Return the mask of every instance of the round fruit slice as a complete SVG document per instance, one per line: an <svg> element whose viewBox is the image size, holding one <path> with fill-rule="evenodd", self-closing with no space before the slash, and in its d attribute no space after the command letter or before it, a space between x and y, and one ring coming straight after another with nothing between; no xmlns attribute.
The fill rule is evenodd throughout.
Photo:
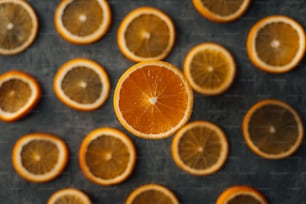
<svg viewBox="0 0 306 204"><path fill-rule="evenodd" d="M122 53L129 59L136 62L142 61L153 60L161 60L165 58L170 52L174 46L175 36L175 30L174 25L171 19L166 14L159 10L155 8L149 7L141 7L134 10L127 15L123 20L120 25L118 32L118 45Z"/></svg>
<svg viewBox="0 0 306 204"><path fill-rule="evenodd" d="M102 38L107 31L110 25L111 21L111 10L107 1L105 0L62 0L58 6L55 13L55 26L59 34L66 40L72 43L79 44L89 44L94 42Z"/></svg>
<svg viewBox="0 0 306 204"><path fill-rule="evenodd" d="M248 35L247 42L247 51L250 59L253 64L260 69L267 72L272 73L284 73L289 71L296 67L302 59L304 55L305 51L305 33L303 27L299 23L292 19L288 17L284 16L269 16L258 21L251 29Z"/></svg>
<svg viewBox="0 0 306 204"><path fill-rule="evenodd" d="M187 79L190 83L194 90L201 94L208 95L217 95L222 93L228 89L234 80L235 75L236 71L236 66L233 58L229 51L217 44L209 43L203 43L192 48L187 55L184 62L184 72Z"/></svg>
<svg viewBox="0 0 306 204"><path fill-rule="evenodd" d="M222 0L193 0L193 3L197 11L202 15L208 19L215 22L224 23L233 21L237 19L243 15L247 9L251 1L252 0L236 0L232 1Z"/></svg>
<svg viewBox="0 0 306 204"><path fill-rule="evenodd" d="M134 146L130 138L120 131L112 128L101 128L90 132L82 142L79 154L80 166L85 176L94 183L107 186L117 184L122 182L127 179L132 172L136 161L136 151Z"/></svg>
<svg viewBox="0 0 306 204"><path fill-rule="evenodd" d="M218 198L216 204L268 204L268 203L263 195L255 189L251 187L247 186L234 186L225 190Z"/></svg>
<svg viewBox="0 0 306 204"><path fill-rule="evenodd" d="M147 203L170 204L179 204L179 202L175 195L170 190L163 186L155 184L147 184L140 187L139 187L132 192L127 199L125 204L143 204Z"/></svg>
<svg viewBox="0 0 306 204"><path fill-rule="evenodd" d="M196 121L188 124L179 130L176 134L173 140L172 145L172 155L175 162L180 168L189 173L195 175L199 176L208 175L213 173L219 170L224 164L227 158L228 152L228 144L225 133L216 125L206 121Z"/></svg>
<svg viewBox="0 0 306 204"><path fill-rule="evenodd" d="M36 79L26 73L19 71L13 70L6 73L0 76L0 120L7 122L12 122L22 118L30 112L34 106L38 103L40 98L41 92L40 86Z"/></svg>
<svg viewBox="0 0 306 204"><path fill-rule="evenodd" d="M83 192L77 189L71 188L64 188L66 189L62 189L54 193L49 199L47 204L91 204L90 198Z"/></svg>
<svg viewBox="0 0 306 204"><path fill-rule="evenodd" d="M67 163L68 159L68 150L66 145L63 140L56 136L45 133L33 133L24 136L19 139L16 143L13 149L13 153L12 157L13 161L13 165L16 171L20 176L29 181L38 183L51 181L61 174Z"/></svg>
<svg viewBox="0 0 306 204"><path fill-rule="evenodd" d="M90 60L81 58L77 58L69 61L60 67L55 76L54 83L54 90L57 96L62 102L68 106L77 110L84 111L91 111L97 109L103 105L107 99L109 95L110 89L110 84L108 76L104 68L95 62Z"/></svg>
<svg viewBox="0 0 306 204"><path fill-rule="evenodd" d="M19 53L23 51L30 46L36 37L38 29L38 20L36 15L33 9L26 1L20 0L0 0L0 28L1 26L0 35L0 54L5 55L13 55Z"/></svg>
<svg viewBox="0 0 306 204"><path fill-rule="evenodd" d="M264 158L271 159L279 159L287 157L294 153L298 149L302 142L304 134L303 124L299 115L292 107L285 103L277 100L263 100L252 106L243 119L243 135L249 148L258 155Z"/></svg>
<svg viewBox="0 0 306 204"><path fill-rule="evenodd" d="M192 112L193 102L193 92L180 70L173 65L162 61L152 61L150 62L142 62L135 65L128 69L120 78L116 86L114 97L114 108L117 118L124 127L133 134L140 137L150 139L161 139L170 136L186 123L189 119Z"/></svg>

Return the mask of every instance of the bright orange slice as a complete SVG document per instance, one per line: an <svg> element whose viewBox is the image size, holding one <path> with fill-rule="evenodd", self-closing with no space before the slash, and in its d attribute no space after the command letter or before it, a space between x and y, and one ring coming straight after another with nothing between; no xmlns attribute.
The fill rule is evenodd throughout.
<svg viewBox="0 0 306 204"><path fill-rule="evenodd" d="M120 131L112 128L101 128L92 131L86 136L81 145L79 156L80 166L84 174L88 179L97 184L108 186L117 184L122 182L128 178L133 171L136 159L136 151L134 146L130 138L126 135Z"/></svg>
<svg viewBox="0 0 306 204"><path fill-rule="evenodd" d="M189 119L192 112L193 102L193 93L188 83L179 69L172 64L160 61L152 61L148 62L142 62L135 65L128 69L120 78L116 86L114 97L114 108L117 118L124 127L133 134L140 137L150 139L161 139L170 136L186 123Z"/></svg>
<svg viewBox="0 0 306 204"><path fill-rule="evenodd" d="M33 77L26 73L19 71L13 70L6 73L0 76L0 120L7 122L12 122L20 119L28 114L34 107L39 101L41 95L41 91L39 83Z"/></svg>
<svg viewBox="0 0 306 204"><path fill-rule="evenodd" d="M146 184L136 189L130 194L125 203L126 204L147 204L152 203L157 204L179 204L179 202L174 193L169 190L169 189L163 186L155 184Z"/></svg>
<svg viewBox="0 0 306 204"><path fill-rule="evenodd" d="M13 165L16 171L20 176L29 181L38 183L51 181L60 175L65 167L67 163L68 159L68 149L66 145L63 140L56 136L45 133L33 133L24 136L19 139L16 143L13 149L13 156L12 154Z"/></svg>
<svg viewBox="0 0 306 204"><path fill-rule="evenodd" d="M303 124L299 115L292 107L285 103L277 100L263 100L252 106L246 114L244 118L242 127L243 129L243 135L246 142L250 149L260 156L267 159L279 159L287 157L294 153L301 145L304 135L304 129Z"/></svg>
<svg viewBox="0 0 306 204"><path fill-rule="evenodd" d="M289 71L296 67L303 58L305 51L305 33L303 27L299 23L292 19L286 16L269 16L258 21L251 29L248 35L247 42L247 51L250 59L253 64L260 69L267 72L272 73L284 73Z"/></svg>
<svg viewBox="0 0 306 204"><path fill-rule="evenodd" d="M52 195L49 199L47 204L91 204L90 198L83 192L77 189L73 188L67 188L59 190Z"/></svg>
<svg viewBox="0 0 306 204"><path fill-rule="evenodd" d="M165 58L171 51L175 41L175 30L174 25L171 19L166 14L159 10L155 8L149 7L141 7L134 10L127 15L123 20L120 25L118 32L118 45L122 53L129 59L136 62L142 61L155 60L161 60Z"/></svg>
<svg viewBox="0 0 306 204"><path fill-rule="evenodd" d="M59 34L66 40L72 43L79 44L89 44L97 41L103 37L107 31L110 25L111 21L111 10L107 0L62 0L58 6L55 13L55 26Z"/></svg>

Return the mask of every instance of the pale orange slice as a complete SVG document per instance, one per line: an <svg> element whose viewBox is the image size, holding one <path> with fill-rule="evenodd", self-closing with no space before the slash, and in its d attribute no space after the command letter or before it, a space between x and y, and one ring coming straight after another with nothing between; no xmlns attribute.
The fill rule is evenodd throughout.
<svg viewBox="0 0 306 204"><path fill-rule="evenodd" d="M79 157L80 165L81 169L86 177L91 181L97 184L106 186L113 185L117 184L122 182L128 178L132 172L134 168L136 160L136 151L134 145L129 137L120 131L112 128L99 128L89 133L84 139L81 145L79 153Z"/></svg>
<svg viewBox="0 0 306 204"><path fill-rule="evenodd" d="M7 122L12 122L20 119L28 114L34 107L39 101L41 94L41 89L39 84L35 78L30 75L26 73L21 71L13 70L6 73L0 76L0 120Z"/></svg>
<svg viewBox="0 0 306 204"><path fill-rule="evenodd" d="M192 112L193 104L193 92L180 70L173 65L172 64L160 61L151 61L147 62L142 62L135 65L128 69L120 78L116 86L114 97L114 109L117 117L120 122L128 131L137 136L148 139L160 139L171 136L174 133L188 121Z"/></svg>
<svg viewBox="0 0 306 204"><path fill-rule="evenodd" d="M50 134L44 133L34 133L23 136L16 143L13 149L13 156L12 154L13 165L16 171L20 176L29 181L39 183L51 181L60 175L64 169L67 163L68 159L68 149L66 145L63 140L56 136Z"/></svg>
<svg viewBox="0 0 306 204"><path fill-rule="evenodd" d="M289 71L295 68L303 58L305 51L305 33L303 27L297 22L291 18L284 16L269 16L258 21L251 29L248 35L247 42L247 51L250 59L253 64L258 68L264 71L271 73L284 73Z"/></svg>
<svg viewBox="0 0 306 204"><path fill-rule="evenodd" d="M152 60L161 60L165 58L170 52L174 46L175 38L175 30L174 25L170 17L163 12L155 8L149 7L141 7L134 10L127 15L122 21L119 28L118 33L118 45L120 49L124 56L131 60L136 62Z"/></svg>
<svg viewBox="0 0 306 204"><path fill-rule="evenodd" d="M74 109L82 111L92 111L101 107L105 103L108 98L110 90L110 83L108 75L104 68L102 66L91 60L82 58L77 58L71 60L67 62L59 68L54 78L54 90L57 97L66 105Z"/></svg>
<svg viewBox="0 0 306 204"><path fill-rule="evenodd" d="M264 100L257 103L250 108L244 117L242 126L244 138L247 144L253 152L262 157L268 159L281 159L292 155L301 145L304 135L304 128L300 117L296 111L289 105L281 101L275 100Z"/></svg>
<svg viewBox="0 0 306 204"><path fill-rule="evenodd" d="M50 197L47 203L48 204L91 204L90 197L89 199L88 195L81 191L77 189L73 188L66 188L57 191Z"/></svg>
<svg viewBox="0 0 306 204"><path fill-rule="evenodd" d="M95 42L99 40L104 36L108 29L110 25L111 21L111 10L107 0L62 0L59 4L56 10L54 20L55 18L55 26L59 34L66 40L72 43L79 44L89 44Z"/></svg>

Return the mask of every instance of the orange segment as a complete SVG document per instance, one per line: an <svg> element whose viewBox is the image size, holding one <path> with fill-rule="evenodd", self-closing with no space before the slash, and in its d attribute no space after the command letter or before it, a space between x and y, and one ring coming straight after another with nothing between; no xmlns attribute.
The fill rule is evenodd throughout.
<svg viewBox="0 0 306 204"><path fill-rule="evenodd" d="M135 135L143 138L152 139L159 139L167 137L174 133L178 129L187 122L192 112L193 100L193 93L181 72L174 66L168 63L159 61L152 61L150 62L144 62L136 64L126 71L120 78L116 86L114 97L114 107L117 118L126 129Z"/></svg>
<svg viewBox="0 0 306 204"><path fill-rule="evenodd" d="M77 189L73 188L67 188L56 191L51 197L50 197L47 204L91 204L90 198L83 192Z"/></svg>

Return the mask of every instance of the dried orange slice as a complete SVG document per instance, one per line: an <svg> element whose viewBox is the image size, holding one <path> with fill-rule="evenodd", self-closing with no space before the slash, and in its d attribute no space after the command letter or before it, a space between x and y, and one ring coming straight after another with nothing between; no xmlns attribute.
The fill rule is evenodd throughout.
<svg viewBox="0 0 306 204"><path fill-rule="evenodd" d="M250 149L263 158L272 159L279 159L287 157L294 153L298 149L302 142L304 134L303 124L299 115L292 107L282 101L274 100L264 100L257 103L250 108L243 119L243 135L246 142Z"/></svg>
<svg viewBox="0 0 306 204"><path fill-rule="evenodd" d="M197 11L203 16L212 21L222 23L230 22L235 20L242 16L246 11L251 1L252 0L236 0L232 1L224 0L193 0L193 3Z"/></svg>
<svg viewBox="0 0 306 204"><path fill-rule="evenodd" d="M161 11L155 8L149 7L141 7L134 10L127 15L123 20L120 25L118 32L118 45L120 49L124 56L133 61L137 62L141 61L156 60L162 60L169 54L172 49L174 45L175 39L175 30L174 25L170 17Z"/></svg>
<svg viewBox="0 0 306 204"><path fill-rule="evenodd" d="M129 137L120 131L112 128L99 128L91 132L86 136L81 145L79 156L80 166L84 174L88 179L97 184L108 186L117 184L122 182L128 178L133 171L136 159L136 151L134 145Z"/></svg>
<svg viewBox="0 0 306 204"><path fill-rule="evenodd" d="M90 198L83 192L77 189L73 188L66 188L57 191L50 197L47 203L48 204L91 204Z"/></svg>
<svg viewBox="0 0 306 204"><path fill-rule="evenodd" d="M114 108L117 118L124 127L133 134L140 137L150 139L161 139L169 136L175 132L188 121L192 112L193 102L193 92L180 70L170 63L159 61L150 61L148 62L142 62L135 65L128 69L120 78L116 86L114 96Z"/></svg>
<svg viewBox="0 0 306 204"><path fill-rule="evenodd" d="M258 21L251 29L248 35L247 42L247 51L250 59L253 64L260 69L267 72L272 73L284 73L289 71L296 67L302 59L305 53L305 33L303 27L297 22L291 18L284 16L269 16Z"/></svg>
<svg viewBox="0 0 306 204"><path fill-rule="evenodd" d="M84 111L91 111L97 109L103 105L106 101L109 95L110 89L110 82L107 73L103 67L92 60L80 58L76 58L69 61L60 67L55 76L54 81L54 90L57 96L63 103L72 108L77 110Z"/></svg>
<svg viewBox="0 0 306 204"><path fill-rule="evenodd" d="M236 71L236 66L233 58L229 51L228 51L223 47L217 44L211 43L202 43L192 48L188 53L185 59L184 64L184 72L187 79L191 85L194 90L201 94L208 95L217 95L222 93L228 89L234 80L235 75Z"/></svg>
<svg viewBox="0 0 306 204"><path fill-rule="evenodd" d="M167 188L163 186L156 184L146 184L134 190L128 197L125 203L126 204L145 204L149 203L168 204L179 204L179 202L173 192L172 192Z"/></svg>
<svg viewBox="0 0 306 204"><path fill-rule="evenodd" d="M12 122L20 119L28 114L34 107L39 101L41 95L41 91L40 86L36 79L24 72L15 70L12 70L0 76L0 120L7 122Z"/></svg>
<svg viewBox="0 0 306 204"><path fill-rule="evenodd" d="M55 13L55 26L59 34L66 40L72 43L79 44L89 44L97 41L102 38L107 31L110 25L111 21L111 10L107 1L108 0L62 0L58 6Z"/></svg>
<svg viewBox="0 0 306 204"><path fill-rule="evenodd" d="M13 149L13 156L12 154L13 165L16 171L20 176L29 181L38 183L51 181L60 175L65 167L67 163L68 159L68 149L66 145L63 140L56 136L50 134L44 133L34 133L23 136L16 143Z"/></svg>
<svg viewBox="0 0 306 204"><path fill-rule="evenodd" d="M225 190L218 198L216 204L268 204L268 203L265 197L258 191L252 187L246 186L234 186Z"/></svg>
<svg viewBox="0 0 306 204"><path fill-rule="evenodd" d="M199 176L208 175L213 173L219 170L224 164L227 158L228 154L228 144L225 133L219 127L214 124L207 121L195 121L186 125L177 132L173 140L172 145L172 155L175 162L180 168L189 173L195 175Z"/></svg>

